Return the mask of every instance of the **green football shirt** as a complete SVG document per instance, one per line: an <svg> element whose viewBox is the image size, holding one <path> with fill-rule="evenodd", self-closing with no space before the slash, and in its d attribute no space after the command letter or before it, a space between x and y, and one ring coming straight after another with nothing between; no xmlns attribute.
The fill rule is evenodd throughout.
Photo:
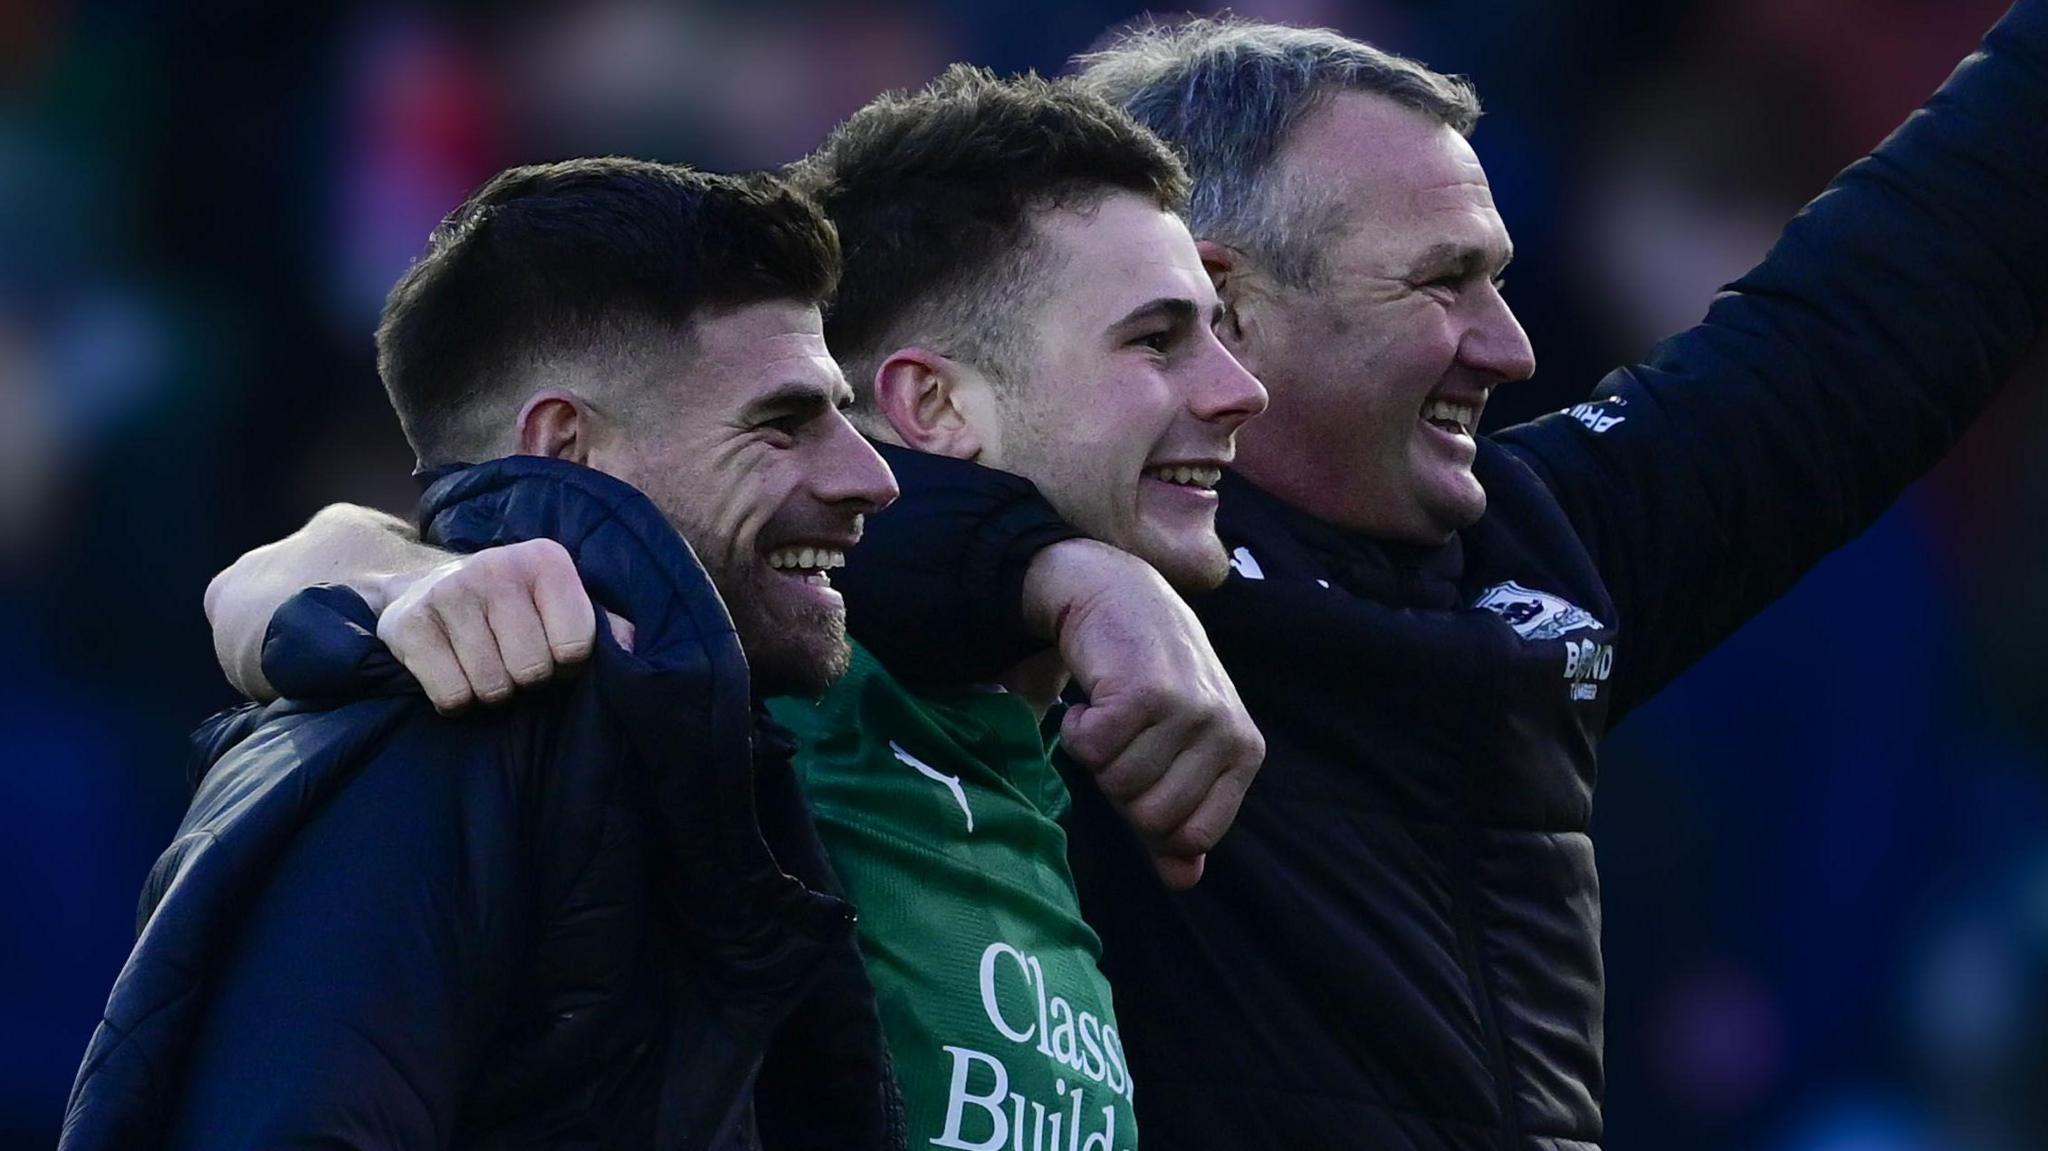
<svg viewBox="0 0 2048 1151"><path fill-rule="evenodd" d="M860 938L904 1100L910 1147L973 1151L1131 1151L1137 1146L1131 1084L1105 978L1099 971L1100 940L1080 915L1059 820L1069 801L1029 705L992 688L907 689L856 644L850 671L818 702L776 700L772 712L800 741L796 761L825 847L859 914Z"/></svg>

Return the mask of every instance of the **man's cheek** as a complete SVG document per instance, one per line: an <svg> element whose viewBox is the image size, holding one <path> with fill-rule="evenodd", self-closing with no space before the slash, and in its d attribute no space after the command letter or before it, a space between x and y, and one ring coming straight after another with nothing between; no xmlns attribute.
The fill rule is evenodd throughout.
<svg viewBox="0 0 2048 1151"><path fill-rule="evenodd" d="M711 527L730 550L752 552L763 527L777 511L781 501L771 497L764 467L736 466L750 461L735 455L730 466L715 469L710 483L717 485L714 491L699 494L716 500L716 513L711 517Z"/></svg>

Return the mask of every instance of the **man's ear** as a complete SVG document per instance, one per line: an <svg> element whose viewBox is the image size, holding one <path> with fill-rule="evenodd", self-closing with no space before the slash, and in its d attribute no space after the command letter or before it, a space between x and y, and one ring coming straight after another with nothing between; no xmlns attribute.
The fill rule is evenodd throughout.
<svg viewBox="0 0 2048 1151"><path fill-rule="evenodd" d="M518 453L560 459L579 464L588 464L597 431L592 414L584 400L574 392L561 389L544 389L529 397L518 413Z"/></svg>
<svg viewBox="0 0 2048 1151"><path fill-rule="evenodd" d="M1263 316L1263 298L1252 289L1255 282L1250 263L1241 251L1211 240L1197 240L1196 247L1200 258L1214 285L1223 309L1223 315L1216 328L1218 338L1249 372L1256 375L1256 328Z"/></svg>
<svg viewBox="0 0 2048 1151"><path fill-rule="evenodd" d="M877 367L873 385L876 410L902 445L915 450L966 460L978 460L990 445L983 431L992 402L986 379L971 368L923 347L911 346L893 352Z"/></svg>

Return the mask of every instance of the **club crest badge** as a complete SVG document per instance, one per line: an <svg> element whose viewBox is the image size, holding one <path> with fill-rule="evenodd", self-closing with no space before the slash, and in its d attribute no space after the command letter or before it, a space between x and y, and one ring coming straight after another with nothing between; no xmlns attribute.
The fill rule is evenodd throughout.
<svg viewBox="0 0 2048 1151"><path fill-rule="evenodd" d="M1606 626L1584 609L1556 595L1531 589L1511 581L1488 588L1472 606L1497 614L1524 639L1534 641L1554 639L1579 631L1601 629Z"/></svg>

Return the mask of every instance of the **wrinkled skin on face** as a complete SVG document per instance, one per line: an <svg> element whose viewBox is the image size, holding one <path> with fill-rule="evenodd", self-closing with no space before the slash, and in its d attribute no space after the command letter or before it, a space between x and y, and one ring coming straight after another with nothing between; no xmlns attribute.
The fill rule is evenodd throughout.
<svg viewBox="0 0 2048 1151"><path fill-rule="evenodd" d="M710 313L699 319L676 377L623 421L616 458L599 465L647 493L690 544L728 607L751 668L756 695L819 693L845 671L849 657L843 603L828 574L860 537L863 517L893 502L898 490L886 465L842 414L853 397L825 344L818 309L806 304L771 301Z"/></svg>
<svg viewBox="0 0 2048 1151"><path fill-rule="evenodd" d="M1498 288L1512 249L1484 172L1468 143L1455 131L1376 95L1335 93L1293 128L1267 176L1334 202L1340 222L1325 253L1320 281L1305 289L1278 284L1259 270L1255 257L1235 253L1221 287L1234 312L1225 340L1271 391L1271 410L1242 435L1238 468L1251 481L1311 514L1382 539L1426 545L1439 543L1483 515L1487 497L1472 472L1479 415L1494 387L1533 375L1534 351Z"/></svg>
<svg viewBox="0 0 2048 1151"><path fill-rule="evenodd" d="M998 425L984 432L981 462L1029 477L1069 523L1092 537L1138 555L1185 591L1215 587L1227 573L1227 557L1215 533L1215 478L1234 456L1234 433L1266 406L1265 390L1218 341L1212 329L1220 310L1215 291L1183 222L1142 197L1118 193L1087 209L1049 209L1034 222L1050 256L1044 274L1052 278L1032 326L1028 364L1011 365L987 410Z"/></svg>

